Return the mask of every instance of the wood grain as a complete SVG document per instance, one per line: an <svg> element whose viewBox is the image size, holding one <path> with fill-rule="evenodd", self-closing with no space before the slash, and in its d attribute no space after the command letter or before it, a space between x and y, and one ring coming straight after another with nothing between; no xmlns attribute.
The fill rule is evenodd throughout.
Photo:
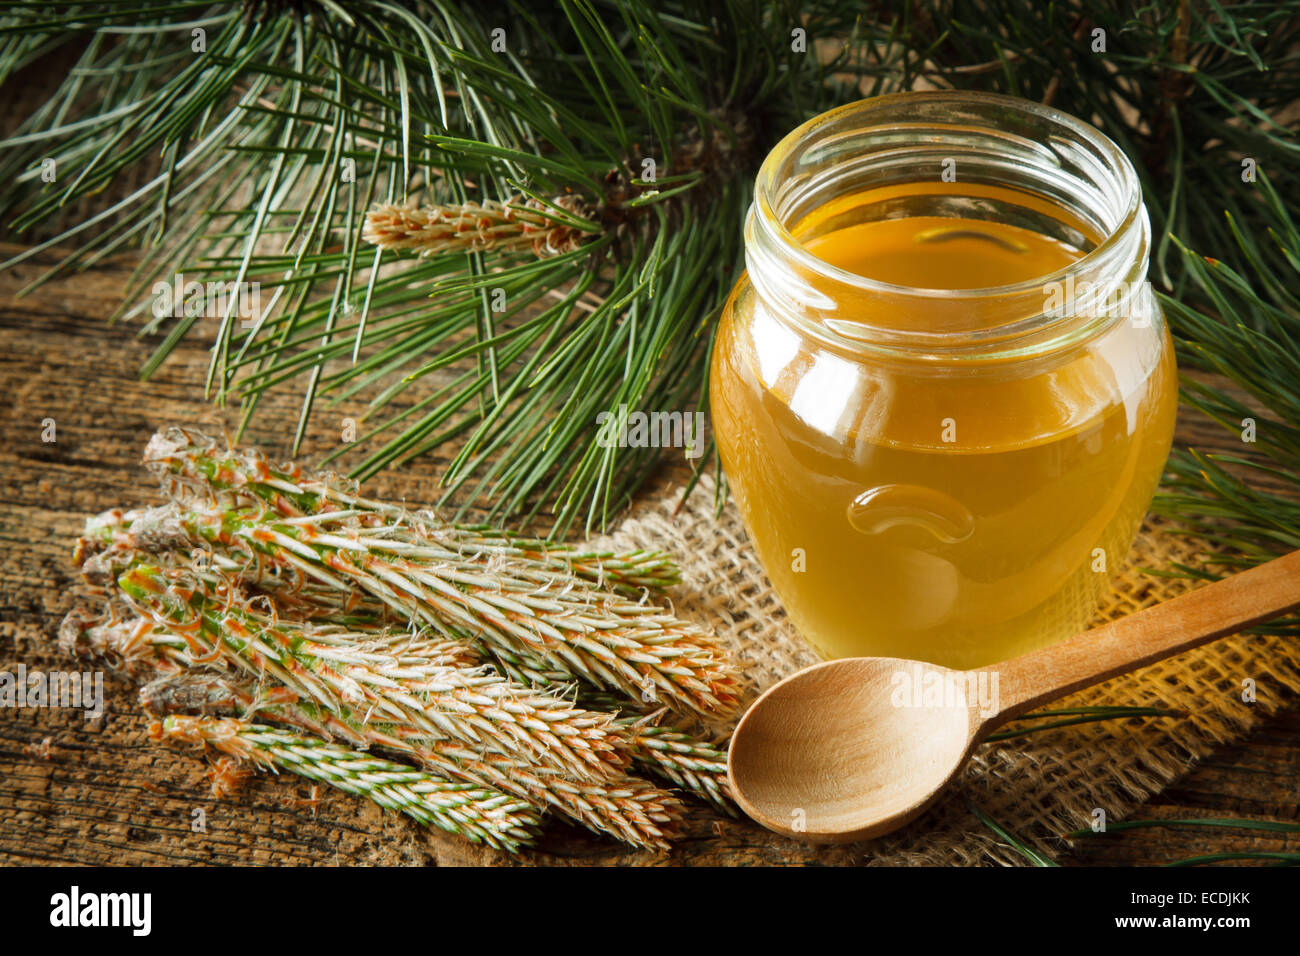
<svg viewBox="0 0 1300 956"><path fill-rule="evenodd" d="M136 375L155 342L136 339L133 328L107 326L106 317L119 302L131 261L113 262L74 277L56 279L25 299L14 293L55 261L43 254L0 277L0 670L68 667L52 644L57 624L72 604L70 546L86 515L111 506L151 502L155 494L137 465L145 442L156 426L177 422L234 425L233 411L219 411L202 399L208 329L199 329L147 383ZM101 721L87 721L79 711L0 708L0 863L101 864L511 864L511 859L381 812L364 801L322 789L313 805L310 785L298 777L256 777L234 797L213 800L199 759L149 744L131 686L109 674L104 685L108 711ZM632 852L557 822L549 823L542 848L519 858L523 864L749 865L853 863L863 859L860 847L804 847L743 822L722 820L700 808L689 821L687 838L668 855ZM1231 748L1156 801L1153 810L1172 815L1228 813L1294 819L1300 783L1300 719L1289 713L1274 720L1250 743ZM1132 831L1081 844L1074 858L1082 864L1159 861L1185 851L1176 834ZM431 458L385 474L366 486L374 495L428 502L434 499L441 461ZM286 390L266 401L246 438L284 456L301 396ZM361 409L356 403L318 410L303 457L317 457L338 440L338 420ZM1192 852L1250 844L1241 834L1213 833L1189 837ZM1214 427L1187 421L1179 436L1205 446L1220 442ZM41 441L41 422L55 419L57 441ZM190 828L195 808L206 813L206 833ZM1256 843L1277 849L1287 841L1272 836ZM0 258L17 250L0 245Z"/></svg>

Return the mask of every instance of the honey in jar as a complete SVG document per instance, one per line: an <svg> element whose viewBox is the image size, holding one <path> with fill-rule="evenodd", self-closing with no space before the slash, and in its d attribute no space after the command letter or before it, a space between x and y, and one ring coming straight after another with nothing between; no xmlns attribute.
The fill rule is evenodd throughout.
<svg viewBox="0 0 1300 956"><path fill-rule="evenodd" d="M1145 279L1150 231L1132 166L1101 133L1056 111L1001 96L939 93L883 97L839 109L796 130L772 152L760 173L746 231L747 271L727 304L714 346L710 390L713 425L728 482L758 554L797 630L825 656L894 656L965 668L1002 660L1084 629L1112 575L1121 566L1158 482L1170 446L1177 401L1176 371L1166 325Z"/></svg>

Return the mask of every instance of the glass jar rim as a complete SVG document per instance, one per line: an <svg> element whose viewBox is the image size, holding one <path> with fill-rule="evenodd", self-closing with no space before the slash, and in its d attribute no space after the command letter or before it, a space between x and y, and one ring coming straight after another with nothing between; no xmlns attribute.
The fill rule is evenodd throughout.
<svg viewBox="0 0 1300 956"><path fill-rule="evenodd" d="M856 291L957 301L1032 293L1047 284L1090 269L1113 253L1144 211L1140 183L1132 163L1118 146L1092 124L1040 103L1006 95L971 91L923 91L886 94L845 104L811 118L783 137L765 158L756 177L753 204L760 226L780 241L784 252L808 269ZM1108 159L1110 168L1128 202L1118 222L1105 233L1095 247L1070 264L1051 273L1007 285L957 289L931 288L894 284L842 269L816 256L795 237L773 206L778 168L797 148L817 131L845 117L900 105L919 102L952 103L1006 108L1065 127Z"/></svg>

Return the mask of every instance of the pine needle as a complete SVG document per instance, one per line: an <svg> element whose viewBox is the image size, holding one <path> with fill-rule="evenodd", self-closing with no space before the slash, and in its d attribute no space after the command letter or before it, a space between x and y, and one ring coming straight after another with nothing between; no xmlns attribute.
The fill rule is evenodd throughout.
<svg viewBox="0 0 1300 956"><path fill-rule="evenodd" d="M735 681L718 638L648 602L621 597L577 577L519 569L507 560L488 560L456 548L454 541L439 542L431 556L381 527L318 530L311 521L279 520L264 511L194 503L188 507L172 504L130 515L114 512L89 522L82 546L83 572L100 582L115 577L134 552L208 548L244 556L245 575L256 585L263 577L263 565L349 593L355 588L380 601L396 614L455 640L469 633L506 655L518 656L602 688L615 689L635 699L660 700L664 705L707 720L725 717L736 705ZM84 554L108 540L115 544L89 557Z"/></svg>
<svg viewBox="0 0 1300 956"><path fill-rule="evenodd" d="M212 655L191 656L187 639L148 619L128 620L71 615L64 622L62 644L79 652L133 662L126 672L149 681L141 690L141 702L157 714L192 710L203 716L234 716L283 724L325 741L340 739L363 752L375 747L416 764L439 776L497 790L525 800L539 810L553 810L592 830L644 849L666 849L682 817L681 803L670 794L636 777L610 774L605 780L571 779L513 754L466 745L455 739L433 739L406 724L391 724L347 705L321 706L280 681L274 668L258 674L255 683L224 672L203 671L220 663Z"/></svg>
<svg viewBox="0 0 1300 956"><path fill-rule="evenodd" d="M268 674L304 700L315 702L337 716L346 707L428 739L454 739L477 748L505 753L578 779L617 776L625 764L627 743L608 716L584 711L557 697L537 692L482 668L468 669L425 660L398 659L391 646L358 643L343 639L317 640L313 628L259 614L229 584L202 582L191 572L139 564L121 573L117 584L126 597L164 633L186 646L191 661L223 658L255 679Z"/></svg>
<svg viewBox="0 0 1300 956"><path fill-rule="evenodd" d="M1045 709L1026 714L1016 719L1015 723L1026 721L1043 721L1032 725L1000 731L988 736L985 741L994 741L1012 739L1047 730L1109 720L1139 717L1187 717L1185 712L1166 708L1114 705L1103 705L1075 708Z"/></svg>
<svg viewBox="0 0 1300 956"><path fill-rule="evenodd" d="M491 527L448 524L430 510L417 511L360 496L356 483L329 473L310 473L295 465L275 466L257 451L227 447L193 429L171 428L153 435L145 449L144 464L160 479L167 494L176 501L211 500L223 495L251 494L284 517L320 516L372 525L408 526L410 541L420 541L420 528L435 529L441 538L453 538L459 550L509 561L516 566L535 566L549 571L573 574L590 582L635 597L645 589L662 590L679 582L679 571L667 554L639 551L624 553L581 551L573 547Z"/></svg>
<svg viewBox="0 0 1300 956"><path fill-rule="evenodd" d="M540 820L529 804L487 788L444 780L423 771L374 757L315 738L272 727L230 719L173 715L150 725L150 738L165 743L213 749L259 769L277 772L280 768L365 798L386 809L401 812L426 825L431 825L474 842L513 853L535 841Z"/></svg>
<svg viewBox="0 0 1300 956"><path fill-rule="evenodd" d="M1040 867L1058 867L1058 863L1029 846L1011 832L996 821L974 804L970 804L969 808L979 821L987 827L1010 847L1034 865Z"/></svg>

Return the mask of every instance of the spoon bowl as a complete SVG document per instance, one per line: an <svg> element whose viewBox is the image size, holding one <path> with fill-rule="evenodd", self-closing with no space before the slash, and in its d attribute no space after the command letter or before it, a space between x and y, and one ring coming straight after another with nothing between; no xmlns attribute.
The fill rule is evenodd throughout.
<svg viewBox="0 0 1300 956"><path fill-rule="evenodd" d="M756 821L777 832L811 842L851 842L882 835L914 819L936 800L979 742L997 726L1068 693L1165 658L1300 607L1300 554L1299 550L1057 644L987 668L961 671L895 658L850 658L816 664L772 686L758 698L737 726L729 749L729 779L734 800Z"/></svg>
<svg viewBox="0 0 1300 956"><path fill-rule="evenodd" d="M978 724L964 700L927 705L911 691L918 663L894 658L857 658L816 664L776 684L763 697L765 705L751 708L738 726L730 752L731 773L747 785L733 790L744 812L771 830L811 842L832 843L867 838L902 825L927 808L963 764ZM926 665L925 672L940 680L962 673Z"/></svg>

